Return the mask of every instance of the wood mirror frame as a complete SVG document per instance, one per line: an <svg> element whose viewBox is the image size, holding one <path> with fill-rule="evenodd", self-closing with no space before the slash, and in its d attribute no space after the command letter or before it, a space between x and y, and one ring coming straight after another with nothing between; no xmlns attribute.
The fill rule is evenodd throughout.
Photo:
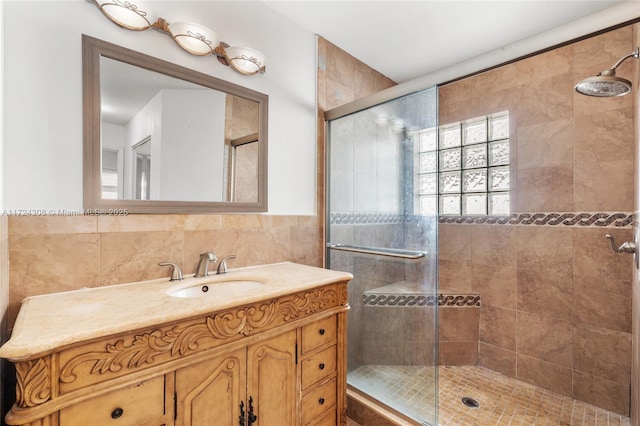
<svg viewBox="0 0 640 426"><path fill-rule="evenodd" d="M82 34L83 73L83 206L86 211L98 213L120 212L133 213L224 213L267 212L267 146L268 124L268 95L162 60ZM101 105L100 82L100 57L106 57L203 86L257 102L259 111L259 132L257 202L209 201L171 201L159 200L103 199L101 188Z"/></svg>

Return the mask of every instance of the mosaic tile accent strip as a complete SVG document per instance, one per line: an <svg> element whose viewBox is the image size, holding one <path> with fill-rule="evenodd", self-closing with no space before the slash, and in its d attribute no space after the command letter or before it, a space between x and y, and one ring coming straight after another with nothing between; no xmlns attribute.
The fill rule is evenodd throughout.
<svg viewBox="0 0 640 426"><path fill-rule="evenodd" d="M439 223L454 224L485 224L510 225L558 226L595 227L627 228L631 228L634 220L634 214L625 212L611 213L597 212L599 213L557 213L520 213L509 216L443 216L439 217Z"/></svg>
<svg viewBox="0 0 640 426"><path fill-rule="evenodd" d="M387 213L376 213L354 212L336 212L330 214L330 224L335 225L358 225L381 224L400 224L405 222L403 214Z"/></svg>
<svg viewBox="0 0 640 426"><path fill-rule="evenodd" d="M436 300L436 295L411 295L389 294L365 294L363 297L363 306L382 306L393 307L416 306L435 306ZM440 294L437 297L437 302L439 307L481 307L481 302L480 295L462 295Z"/></svg>
<svg viewBox="0 0 640 426"><path fill-rule="evenodd" d="M509 225L558 226L628 228L632 227L634 220L634 213L626 212L528 212L513 214L509 216L439 216L439 223L452 224L476 224ZM349 213L338 212L330 214L330 225L359 225L412 223L419 221L425 217L411 215L376 213Z"/></svg>

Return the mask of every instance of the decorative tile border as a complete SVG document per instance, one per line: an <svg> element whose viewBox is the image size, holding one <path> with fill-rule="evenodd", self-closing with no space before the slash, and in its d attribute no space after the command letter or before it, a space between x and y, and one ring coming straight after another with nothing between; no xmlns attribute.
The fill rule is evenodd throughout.
<svg viewBox="0 0 640 426"><path fill-rule="evenodd" d="M436 299L436 295L412 294L365 294L363 297L363 306L386 306L393 307L416 306L435 306ZM479 294L469 295L462 295L440 294L437 297L437 302L439 307L481 307L481 298Z"/></svg>
<svg viewBox="0 0 640 426"><path fill-rule="evenodd" d="M585 212L581 213L541 213L537 212L535 213L520 213L509 216L443 216L439 217L439 223L454 224L481 224L512 225L559 226L598 227L631 228L633 224L634 214L626 212L608 213L603 212L589 213Z"/></svg>
<svg viewBox="0 0 640 426"><path fill-rule="evenodd" d="M395 213L376 213L354 212L337 212L330 214L330 224L335 225L349 225L388 224L400 224L405 222L404 215Z"/></svg>
<svg viewBox="0 0 640 426"><path fill-rule="evenodd" d="M583 212L579 213L569 212L529 212L525 213L516 213L509 216L438 216L439 223L450 224L476 224L509 225L559 226L631 228L634 220L634 213L626 212ZM330 225L361 225L413 223L426 217L420 216L397 214L371 213L349 213L339 212L330 214Z"/></svg>

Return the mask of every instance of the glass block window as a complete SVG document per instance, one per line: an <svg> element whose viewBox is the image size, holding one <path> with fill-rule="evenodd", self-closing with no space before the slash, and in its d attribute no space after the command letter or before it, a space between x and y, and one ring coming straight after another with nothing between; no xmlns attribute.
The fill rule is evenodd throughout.
<svg viewBox="0 0 640 426"><path fill-rule="evenodd" d="M427 215L504 215L510 214L509 121L508 111L423 130L416 133L414 140L417 154L416 159L416 207L420 214Z"/></svg>

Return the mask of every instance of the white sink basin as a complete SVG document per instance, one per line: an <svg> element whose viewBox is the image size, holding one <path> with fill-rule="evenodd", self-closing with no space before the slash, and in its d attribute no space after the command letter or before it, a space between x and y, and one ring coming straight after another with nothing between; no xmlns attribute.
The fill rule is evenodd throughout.
<svg viewBox="0 0 640 426"><path fill-rule="evenodd" d="M249 293L263 286L265 282L250 278L237 278L227 277L229 278L206 280L198 280L198 282L187 283L183 283L170 288L167 293L171 296L185 298L203 298L234 297Z"/></svg>

